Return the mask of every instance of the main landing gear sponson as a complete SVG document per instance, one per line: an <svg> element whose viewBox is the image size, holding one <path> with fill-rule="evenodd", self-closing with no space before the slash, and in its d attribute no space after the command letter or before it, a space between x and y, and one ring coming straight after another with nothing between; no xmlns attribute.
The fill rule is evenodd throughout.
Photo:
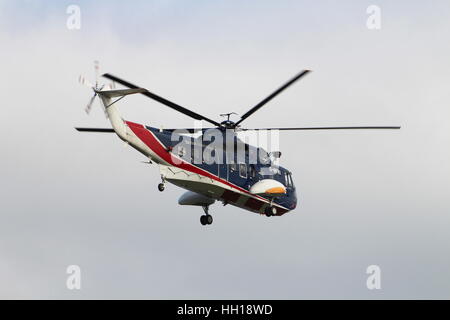
<svg viewBox="0 0 450 320"><path fill-rule="evenodd" d="M200 223L203 225L209 225L213 223L213 218L208 212L209 207L207 206L203 206L203 209L205 213L205 215L202 215L200 218Z"/></svg>

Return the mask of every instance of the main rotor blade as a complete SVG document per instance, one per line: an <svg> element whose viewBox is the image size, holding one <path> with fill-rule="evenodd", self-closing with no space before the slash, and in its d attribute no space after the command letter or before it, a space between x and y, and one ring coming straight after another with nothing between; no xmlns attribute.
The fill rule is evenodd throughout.
<svg viewBox="0 0 450 320"><path fill-rule="evenodd" d="M308 127L286 128L267 128L239 129L243 131L264 130L278 130L282 131L295 130L369 130L376 129L374 130L381 129L399 129L402 127L398 126L351 126L347 127Z"/></svg>
<svg viewBox="0 0 450 320"><path fill-rule="evenodd" d="M204 120L213 124L217 126L221 125L217 122L201 115L179 105L166 99L159 96L151 92L147 91L148 92L142 93L142 94L169 107L188 116L197 120ZM107 73L108 74L103 74L103 77L107 78L113 81L132 89L139 88L139 87L115 76Z"/></svg>
<svg viewBox="0 0 450 320"><path fill-rule="evenodd" d="M80 132L93 132L110 133L114 133L114 129L110 128L89 128L79 127L75 127L76 130Z"/></svg>
<svg viewBox="0 0 450 320"><path fill-rule="evenodd" d="M309 70L304 70L298 74L293 78L287 82L282 86L252 108L244 114L241 118L235 125L236 126L255 112L271 100L276 96L295 82L305 75L311 71Z"/></svg>

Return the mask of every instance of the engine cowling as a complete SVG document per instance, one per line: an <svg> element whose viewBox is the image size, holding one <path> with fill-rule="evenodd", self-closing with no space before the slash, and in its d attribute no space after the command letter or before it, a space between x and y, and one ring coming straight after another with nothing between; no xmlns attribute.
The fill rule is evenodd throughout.
<svg viewBox="0 0 450 320"><path fill-rule="evenodd" d="M283 184L276 180L272 179L263 179L254 184L250 189L250 192L257 195L273 197L278 197L286 194L286 188Z"/></svg>
<svg viewBox="0 0 450 320"><path fill-rule="evenodd" d="M205 206L208 206L214 203L216 201L213 199L205 196L191 191L188 191L183 194L180 197L178 201L179 204L182 205Z"/></svg>

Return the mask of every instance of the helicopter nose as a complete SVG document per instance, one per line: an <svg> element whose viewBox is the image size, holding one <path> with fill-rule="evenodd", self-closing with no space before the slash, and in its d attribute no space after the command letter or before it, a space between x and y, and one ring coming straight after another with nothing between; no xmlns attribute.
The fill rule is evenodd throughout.
<svg viewBox="0 0 450 320"><path fill-rule="evenodd" d="M263 179L256 183L250 188L250 192L254 194L263 195L274 197L276 197L281 196L286 194L286 188L283 184L278 181L271 179Z"/></svg>
<svg viewBox="0 0 450 320"><path fill-rule="evenodd" d="M295 190L292 196L292 202L290 206L291 211L292 210L296 208L297 206L298 198L296 193Z"/></svg>

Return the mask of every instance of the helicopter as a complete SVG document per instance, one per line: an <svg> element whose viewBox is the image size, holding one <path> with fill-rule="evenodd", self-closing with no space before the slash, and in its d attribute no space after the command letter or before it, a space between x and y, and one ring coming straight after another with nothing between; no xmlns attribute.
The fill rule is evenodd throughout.
<svg viewBox="0 0 450 320"><path fill-rule="evenodd" d="M311 70L303 70L246 112L235 122L230 119L234 112L220 114L227 119L220 122L213 120L166 99L141 87L108 73L102 74L104 78L111 80L111 84L98 86L98 62L95 63L96 79L94 86L80 76L80 82L92 88L94 93L85 110L89 113L95 98L99 97L106 116L110 121L112 128L98 128L76 127L76 131L83 132L114 133L121 139L148 158L148 163L158 165L162 181L158 185L158 191L164 191L166 182L187 190L178 200L179 205L202 206L204 213L200 217L200 223L205 226L214 223L208 208L217 201L268 217L279 216L296 209L298 199L291 171L277 164L281 155L280 151L268 152L263 148L248 143L239 138L238 133L244 131L265 131L328 130L383 130L400 129L400 126L358 126L336 127L247 128L242 128L241 123L294 83L308 74ZM121 117L116 103L131 94L140 94L145 96L200 122L203 121L212 124L212 128L202 128L162 129L125 120ZM116 82L127 89L115 89Z"/></svg>

